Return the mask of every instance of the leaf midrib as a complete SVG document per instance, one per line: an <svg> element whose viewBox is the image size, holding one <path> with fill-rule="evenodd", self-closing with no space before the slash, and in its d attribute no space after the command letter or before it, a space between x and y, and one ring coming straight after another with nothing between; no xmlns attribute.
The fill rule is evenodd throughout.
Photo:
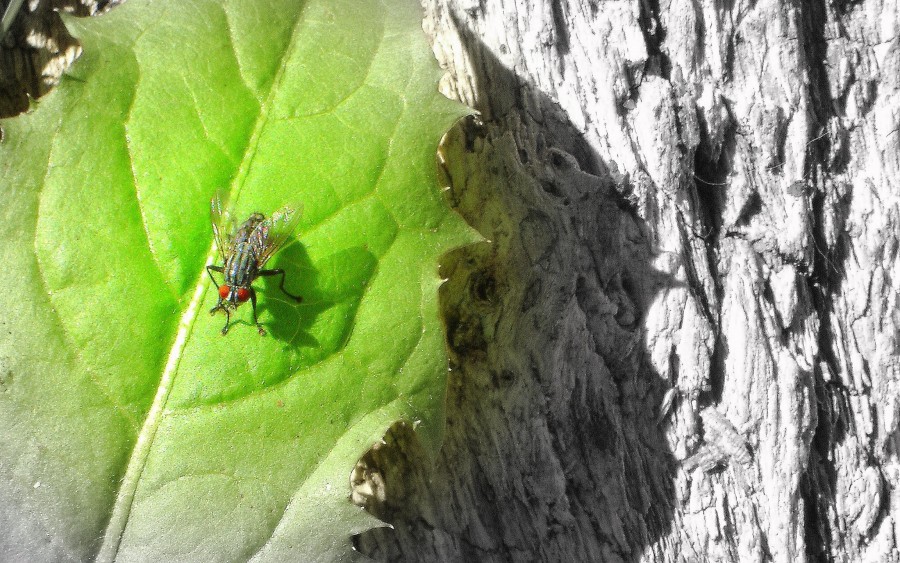
<svg viewBox="0 0 900 563"><path fill-rule="evenodd" d="M112 514L103 537L103 541L96 560L100 562L113 562L116 558L130 515L136 490L144 469L172 387L172 383L188 339L188 334L196 319L208 285L201 272L189 305L180 320L176 337L171 349L153 401L138 435L112 508ZM291 27L291 38L283 54L265 101L260 106L259 114L246 146L237 172L234 176L228 190L230 201L235 201L252 163L262 131L268 119L271 106L281 84L287 67L286 63L296 49L299 35L298 30L304 20L302 7ZM214 241L205 260L206 264L211 263L215 256L215 246ZM240 67L239 56L235 53L236 64ZM228 18L226 10L226 23Z"/></svg>

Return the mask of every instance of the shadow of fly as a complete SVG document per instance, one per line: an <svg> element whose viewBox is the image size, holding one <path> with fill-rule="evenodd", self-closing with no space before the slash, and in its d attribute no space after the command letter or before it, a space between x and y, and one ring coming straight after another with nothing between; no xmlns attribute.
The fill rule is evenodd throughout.
<svg viewBox="0 0 900 563"><path fill-rule="evenodd" d="M212 315L221 310L226 314L226 322L220 333L226 335L229 329L231 313L239 306L249 300L252 305L254 322L260 335L265 335L266 331L257 318L257 296L252 284L258 277L281 276L280 290L296 301L301 303L302 297L290 293L284 288L285 274L283 269L264 269L265 264L288 240L299 223L301 210L284 206L267 218L259 212L253 213L240 226L236 226L230 213L222 210L221 194L217 193L211 201L211 220L216 244L224 266L207 265L207 272L217 288L219 302L209 311ZM223 274L224 283L219 285L212 272Z"/></svg>

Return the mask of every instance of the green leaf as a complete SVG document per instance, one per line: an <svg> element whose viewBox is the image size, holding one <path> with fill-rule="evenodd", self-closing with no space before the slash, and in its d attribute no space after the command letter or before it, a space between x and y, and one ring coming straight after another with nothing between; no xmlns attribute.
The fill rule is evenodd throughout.
<svg viewBox="0 0 900 563"><path fill-rule="evenodd" d="M473 233L444 203L435 181L435 150L441 134L467 110L436 93L439 73L423 34L415 0L196 0L191 2L131 0L102 17L69 22L84 48L84 56L32 113L4 123L6 137L0 148L0 283L5 295L0 323L0 530L0 555L34 560L209 561L335 559L349 554L349 535L380 524L348 501L350 473L357 459L398 419L414 423L427 450L435 451L441 440L447 365L437 303L437 259L450 248L473 241ZM277 277L258 280L260 318L270 334L257 335L249 304L239 308L228 336L219 335L224 319L206 314L218 297L203 268L213 254L208 202L218 188L229 198L240 221L255 210L268 214L285 204L303 204L304 214L297 236L269 265L287 271L287 288L306 299L298 306L280 292Z"/></svg>

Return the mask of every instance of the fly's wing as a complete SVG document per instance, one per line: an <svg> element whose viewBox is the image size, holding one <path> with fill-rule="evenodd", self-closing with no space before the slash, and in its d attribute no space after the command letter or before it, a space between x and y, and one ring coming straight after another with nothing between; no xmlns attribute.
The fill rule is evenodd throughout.
<svg viewBox="0 0 900 563"><path fill-rule="evenodd" d="M232 216L228 211L223 209L221 192L217 190L211 201L210 209L212 226L217 247L223 262L226 260L230 247L234 229L234 221Z"/></svg>
<svg viewBox="0 0 900 563"><path fill-rule="evenodd" d="M264 234L264 240L263 249L258 261L260 268L284 245L294 232L299 224L302 214L302 206L290 207L286 206L273 213L271 217L264 220L260 227Z"/></svg>

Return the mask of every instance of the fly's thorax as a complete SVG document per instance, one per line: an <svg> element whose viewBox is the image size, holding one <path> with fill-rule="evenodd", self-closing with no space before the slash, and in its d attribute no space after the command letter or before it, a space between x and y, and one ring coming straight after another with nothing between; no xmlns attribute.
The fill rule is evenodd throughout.
<svg viewBox="0 0 900 563"><path fill-rule="evenodd" d="M260 251L252 242L241 242L233 245L233 249L226 262L224 270L225 281L228 286L235 287L249 287L250 285L258 275L259 266L258 261Z"/></svg>
<svg viewBox="0 0 900 563"><path fill-rule="evenodd" d="M268 224L261 213L253 213L237 230L232 241L230 252L227 258L224 272L227 284L234 287L249 287L257 276L260 266L260 257L265 249L268 232Z"/></svg>

